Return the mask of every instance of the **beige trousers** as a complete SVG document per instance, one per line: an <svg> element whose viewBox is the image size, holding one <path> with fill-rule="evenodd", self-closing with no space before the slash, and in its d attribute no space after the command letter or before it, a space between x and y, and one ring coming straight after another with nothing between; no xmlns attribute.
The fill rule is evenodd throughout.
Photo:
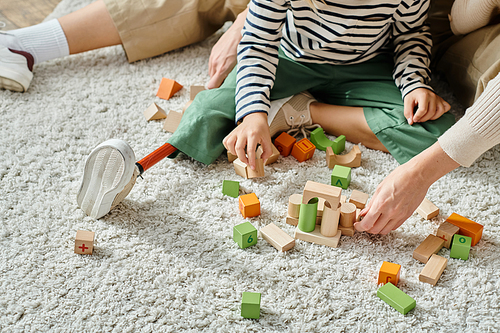
<svg viewBox="0 0 500 333"><path fill-rule="evenodd" d="M237 15L245 9L250 0L103 0L114 22L120 36L129 62L135 61L159 55L172 50L203 40L222 27L226 21L234 21Z"/></svg>

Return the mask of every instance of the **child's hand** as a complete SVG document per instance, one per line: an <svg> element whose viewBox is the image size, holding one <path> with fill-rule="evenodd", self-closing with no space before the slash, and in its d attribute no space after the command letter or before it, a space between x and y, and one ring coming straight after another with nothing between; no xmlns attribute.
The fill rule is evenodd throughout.
<svg viewBox="0 0 500 333"><path fill-rule="evenodd" d="M260 112L256 112L248 115L243 118L243 122L238 126L228 135L223 139L223 144L230 153L237 156L244 163L250 166L251 170L255 170L255 156L257 145L261 144L263 151L261 157L264 161L272 155L272 148L271 137L266 113Z"/></svg>
<svg viewBox="0 0 500 333"><path fill-rule="evenodd" d="M404 99L404 114L410 125L417 122L423 122L437 119L450 109L450 105L439 96L430 90L423 88L417 88L406 95ZM414 115L413 111L416 106L419 107Z"/></svg>

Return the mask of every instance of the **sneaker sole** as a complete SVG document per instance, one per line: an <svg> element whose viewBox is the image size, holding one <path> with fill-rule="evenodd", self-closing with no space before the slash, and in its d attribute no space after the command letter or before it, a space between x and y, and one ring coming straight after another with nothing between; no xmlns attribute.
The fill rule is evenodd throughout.
<svg viewBox="0 0 500 333"><path fill-rule="evenodd" d="M0 89L4 89L19 92L25 92L28 88L34 75L31 72L27 71L24 75L18 72L12 70L6 67L0 66Z"/></svg>
<svg viewBox="0 0 500 333"><path fill-rule="evenodd" d="M89 156L86 162L83 179L77 198L78 205L88 216L97 219L105 215L118 203L115 199L124 189L130 183L135 167L135 156L133 151L127 143L121 140L112 139L101 144L94 149Z"/></svg>

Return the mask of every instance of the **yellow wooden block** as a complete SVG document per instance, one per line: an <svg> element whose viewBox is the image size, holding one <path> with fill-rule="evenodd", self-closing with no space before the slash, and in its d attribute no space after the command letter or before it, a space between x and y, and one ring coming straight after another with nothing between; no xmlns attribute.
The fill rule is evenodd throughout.
<svg viewBox="0 0 500 333"><path fill-rule="evenodd" d="M397 286L400 277L401 265L385 261L384 261L380 269L378 279L378 284L385 284L390 282L391 283L396 286Z"/></svg>

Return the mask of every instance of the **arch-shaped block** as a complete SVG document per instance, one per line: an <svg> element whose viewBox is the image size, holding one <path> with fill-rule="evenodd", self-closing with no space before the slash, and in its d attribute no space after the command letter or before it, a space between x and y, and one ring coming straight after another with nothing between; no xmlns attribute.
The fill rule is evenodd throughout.
<svg viewBox="0 0 500 333"><path fill-rule="evenodd" d="M336 155L333 151L332 147L326 147L326 160L328 168L333 169L335 165L339 165L349 167L359 167L361 164L361 152L358 146L356 144L352 150L348 153L344 155Z"/></svg>
<svg viewBox="0 0 500 333"><path fill-rule="evenodd" d="M312 181L307 181L303 191L302 203L307 203L312 198L316 197L325 199L325 201L329 203L331 207L338 207L340 200L342 188L337 187L326 184L319 183Z"/></svg>
<svg viewBox="0 0 500 333"><path fill-rule="evenodd" d="M317 149L324 151L328 148L326 147L332 147L333 143L333 141L329 140L326 136L323 129L319 127L317 128L311 132L310 137L310 141L315 145Z"/></svg>

